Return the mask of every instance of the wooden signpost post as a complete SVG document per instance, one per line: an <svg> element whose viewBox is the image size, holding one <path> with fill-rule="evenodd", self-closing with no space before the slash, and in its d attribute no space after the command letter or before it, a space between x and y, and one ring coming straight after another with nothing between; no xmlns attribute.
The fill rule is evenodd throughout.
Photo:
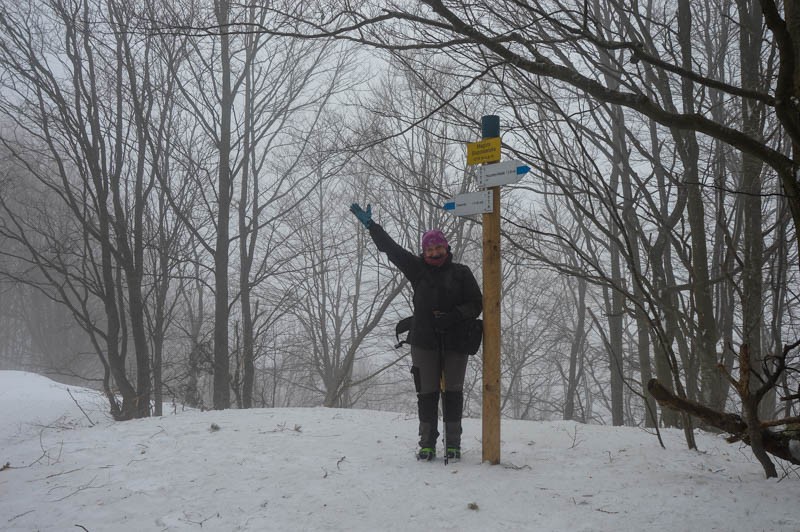
<svg viewBox="0 0 800 532"><path fill-rule="evenodd" d="M500 291L501 282L500 239L500 186L489 188L493 196L493 212L482 214L483 228L483 318L484 327L483 344L483 397L482 420L482 461L498 465L500 461L500 387L501 366L500 362L501 334ZM499 116L489 115L482 117L482 134L483 140L497 138L497 156L492 160L484 162L500 162Z"/></svg>
<svg viewBox="0 0 800 532"><path fill-rule="evenodd" d="M478 183L482 190L472 193L460 194L443 206L457 215L464 216L482 214L483 230L483 321L484 325L483 340L483 401L482 424L482 461L494 464L500 463L500 447L501 333L501 305L500 214L500 186L517 182L531 169L519 161L507 161L500 163L501 153L501 142L499 134L499 117L494 115L482 116L482 141L467 144L467 165L484 164L478 170Z"/></svg>

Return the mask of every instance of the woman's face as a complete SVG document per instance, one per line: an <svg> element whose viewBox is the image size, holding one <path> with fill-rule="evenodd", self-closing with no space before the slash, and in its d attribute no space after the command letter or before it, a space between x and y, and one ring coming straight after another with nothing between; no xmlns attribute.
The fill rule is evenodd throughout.
<svg viewBox="0 0 800 532"><path fill-rule="evenodd" d="M440 258L446 255L447 251L447 246L440 244L431 246L424 248L424 257L433 259Z"/></svg>

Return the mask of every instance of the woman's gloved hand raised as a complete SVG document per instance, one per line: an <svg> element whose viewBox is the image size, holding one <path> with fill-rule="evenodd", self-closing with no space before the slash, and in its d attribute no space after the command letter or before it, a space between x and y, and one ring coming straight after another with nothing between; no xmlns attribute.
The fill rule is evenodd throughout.
<svg viewBox="0 0 800 532"><path fill-rule="evenodd" d="M366 211L361 208L358 203L354 203L350 206L350 210L367 229L371 226L373 222L371 216L371 205L368 204Z"/></svg>

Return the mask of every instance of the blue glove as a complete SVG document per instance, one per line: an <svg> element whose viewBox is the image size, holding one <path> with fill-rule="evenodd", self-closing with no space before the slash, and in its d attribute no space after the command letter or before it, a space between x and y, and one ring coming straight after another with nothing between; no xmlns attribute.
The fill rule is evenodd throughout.
<svg viewBox="0 0 800 532"><path fill-rule="evenodd" d="M350 210L358 219L364 226L365 228L369 229L373 222L371 218L371 205L368 204L366 212L356 203L354 203L350 206Z"/></svg>

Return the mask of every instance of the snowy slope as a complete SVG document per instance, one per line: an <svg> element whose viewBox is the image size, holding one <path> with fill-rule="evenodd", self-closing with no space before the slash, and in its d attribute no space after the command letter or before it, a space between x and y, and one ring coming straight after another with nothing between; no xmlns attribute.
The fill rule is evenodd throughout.
<svg viewBox="0 0 800 532"><path fill-rule="evenodd" d="M767 480L747 449L728 444L720 437L698 432L699 452L686 450L680 431L662 431L667 450L660 448L656 437L640 429L581 425L570 422L502 422L502 462L496 466L481 463L480 419L465 420L463 461L456 464L415 462L416 421L412 414L330 409L267 409L194 412L122 423L109 421L103 396L89 390L64 386L39 376L20 372L0 372L0 463L11 466L0 472L0 530L97 531L204 530L220 531L309 530L374 531L378 530L527 531L638 531L660 529L675 531L800 531L800 482L796 471L781 480Z"/></svg>

